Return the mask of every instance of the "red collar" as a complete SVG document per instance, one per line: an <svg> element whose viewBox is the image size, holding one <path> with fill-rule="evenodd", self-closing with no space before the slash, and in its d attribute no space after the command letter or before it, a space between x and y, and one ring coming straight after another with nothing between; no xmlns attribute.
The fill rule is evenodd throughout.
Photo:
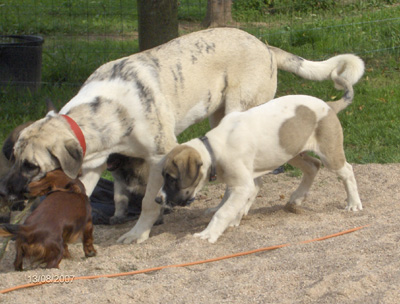
<svg viewBox="0 0 400 304"><path fill-rule="evenodd" d="M83 157L85 156L86 150L86 143L84 135L81 129L75 121L70 117L62 114L61 116L64 117L69 124L71 128L79 142L82 148L83 152Z"/></svg>

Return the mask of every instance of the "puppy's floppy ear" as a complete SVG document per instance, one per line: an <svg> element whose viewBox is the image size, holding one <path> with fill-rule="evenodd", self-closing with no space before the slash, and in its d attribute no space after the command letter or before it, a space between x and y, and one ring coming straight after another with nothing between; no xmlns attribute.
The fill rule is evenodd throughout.
<svg viewBox="0 0 400 304"><path fill-rule="evenodd" d="M70 179L64 172L59 169L52 171L48 172L45 177L44 177L38 181L32 182L28 185L28 189L31 196L40 196L48 194L48 192L52 191L71 192L78 193L82 193L82 189L79 186L76 181Z"/></svg>
<svg viewBox="0 0 400 304"><path fill-rule="evenodd" d="M190 178L196 178L198 174L199 170L199 169L203 164L201 157L197 154L191 154L188 162L189 164L188 171Z"/></svg>
<svg viewBox="0 0 400 304"><path fill-rule="evenodd" d="M185 188L191 186L195 182L198 177L200 172L200 168L203 164L200 156L196 150L188 149L179 154L174 158L173 163L178 169L179 175L179 181L181 184L181 188Z"/></svg>
<svg viewBox="0 0 400 304"><path fill-rule="evenodd" d="M54 146L49 152L59 161L61 167L64 172L69 178L73 179L77 178L81 168L83 160L83 152L81 147L76 140L70 139L65 142L63 146L61 145Z"/></svg>

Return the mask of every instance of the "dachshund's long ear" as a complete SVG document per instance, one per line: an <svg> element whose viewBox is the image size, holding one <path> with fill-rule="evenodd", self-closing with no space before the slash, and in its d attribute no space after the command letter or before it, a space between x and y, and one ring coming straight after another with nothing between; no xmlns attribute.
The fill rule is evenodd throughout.
<svg viewBox="0 0 400 304"><path fill-rule="evenodd" d="M32 182L28 185L29 194L32 196L40 196L48 194L48 192L52 191L71 192L80 194L84 192L84 188L82 189L78 184L78 183L72 180L62 171L62 170L58 169L53 171L48 172L45 177L44 177L38 181Z"/></svg>
<svg viewBox="0 0 400 304"><path fill-rule="evenodd" d="M77 183L72 181L72 182L69 183L66 187L66 189L67 191L79 194L83 193L82 192L82 190Z"/></svg>
<svg viewBox="0 0 400 304"><path fill-rule="evenodd" d="M45 176L45 177L41 179L38 181L31 182L28 186L28 189L30 196L36 197L45 195L52 190L53 190L53 184L48 176Z"/></svg>

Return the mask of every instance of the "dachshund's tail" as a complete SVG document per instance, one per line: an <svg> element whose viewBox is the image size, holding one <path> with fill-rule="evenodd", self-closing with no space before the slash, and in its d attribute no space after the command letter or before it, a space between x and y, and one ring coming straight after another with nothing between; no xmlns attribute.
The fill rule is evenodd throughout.
<svg viewBox="0 0 400 304"><path fill-rule="evenodd" d="M20 225L12 224L1 224L0 227L0 236L3 237L14 236L18 234L20 230Z"/></svg>

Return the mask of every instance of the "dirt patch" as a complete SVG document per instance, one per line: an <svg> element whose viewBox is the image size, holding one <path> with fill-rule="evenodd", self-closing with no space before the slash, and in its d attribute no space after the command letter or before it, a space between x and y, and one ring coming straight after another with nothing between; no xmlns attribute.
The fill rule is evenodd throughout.
<svg viewBox="0 0 400 304"><path fill-rule="evenodd" d="M353 165L364 210L355 213L345 211L345 192L342 183L329 170L323 169L318 175L307 200L299 213L289 213L283 209L289 196L299 183L299 178L285 174L264 176L264 185L253 207L238 227L228 229L214 245L191 236L205 228L211 216L204 214L205 209L217 205L224 191L224 185L208 185L202 192L199 200L194 202L191 207L178 209L165 217L165 224L153 228L150 239L141 244L122 245L116 243L116 239L132 227L133 223L116 226L95 226L95 245L99 255L85 260L81 244L70 244L72 259L62 261L59 269L44 270L40 269L15 272L12 265L15 253L13 243L8 249L0 265L0 289L28 283L42 277L80 276L117 273L166 265L202 260L269 246L290 243L290 246L274 250L197 266L166 269L146 274L89 280L74 281L70 283L42 285L0 295L0 303L65 303L69 302L94 303L246 303L397 303L400 296L400 228L400 195L399 190L400 164L371 165ZM364 225L370 226L349 234L318 242L298 244L303 241Z"/></svg>

